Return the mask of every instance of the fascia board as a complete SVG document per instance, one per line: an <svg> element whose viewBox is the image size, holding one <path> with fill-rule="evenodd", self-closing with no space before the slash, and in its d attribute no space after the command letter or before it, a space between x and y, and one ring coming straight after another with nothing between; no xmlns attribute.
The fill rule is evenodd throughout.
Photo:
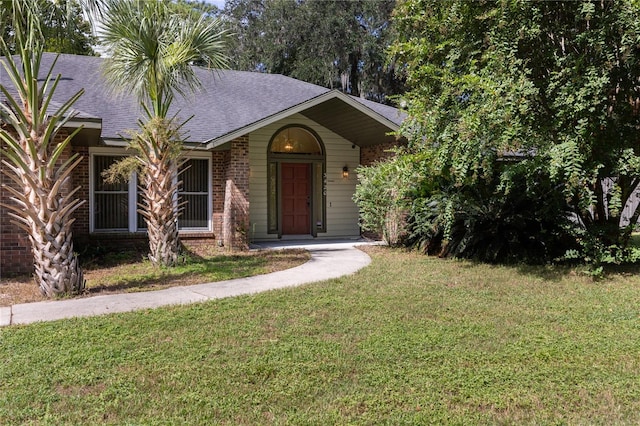
<svg viewBox="0 0 640 426"><path fill-rule="evenodd" d="M72 119L66 122L63 126L65 128L77 128L82 127L86 129L95 129L102 130L102 119L81 119L75 118L77 119Z"/></svg>
<svg viewBox="0 0 640 426"><path fill-rule="evenodd" d="M127 148L130 146L130 139L106 138L102 138L102 142L104 146L110 147ZM197 151L199 152L208 151L207 145L197 142L184 142L183 144L184 148L188 151Z"/></svg>

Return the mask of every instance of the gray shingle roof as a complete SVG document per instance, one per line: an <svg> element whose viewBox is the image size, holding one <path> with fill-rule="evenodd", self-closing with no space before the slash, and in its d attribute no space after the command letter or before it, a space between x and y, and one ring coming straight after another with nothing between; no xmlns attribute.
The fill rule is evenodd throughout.
<svg viewBox="0 0 640 426"><path fill-rule="evenodd" d="M179 112L179 118L186 119L194 115L185 128L189 141L202 142L217 139L328 93L329 89L280 75L227 70L217 71L195 68L202 85L198 93L176 98L171 114ZM54 75L60 73L62 77L54 97L59 103L64 101L84 87L85 93L74 106L79 118L102 118L102 138L118 138L129 130L137 129L137 121L142 114L141 106L131 94L114 95L102 77L102 58L61 54L54 68ZM352 98L383 118L399 125L403 117L398 109L357 98ZM55 58L56 54L44 53L41 73L43 77ZM0 73L0 84L7 86L11 82Z"/></svg>

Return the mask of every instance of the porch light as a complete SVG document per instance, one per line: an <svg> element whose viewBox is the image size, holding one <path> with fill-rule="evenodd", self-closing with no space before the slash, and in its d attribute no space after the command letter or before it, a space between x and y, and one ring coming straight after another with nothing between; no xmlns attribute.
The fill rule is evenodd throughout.
<svg viewBox="0 0 640 426"><path fill-rule="evenodd" d="M345 180L346 179L349 177L349 169L347 165L345 165L342 170L342 176Z"/></svg>
<svg viewBox="0 0 640 426"><path fill-rule="evenodd" d="M284 147L285 151L289 152L293 150L293 143L290 137L289 133L289 129L287 129L287 131L285 139L285 145Z"/></svg>

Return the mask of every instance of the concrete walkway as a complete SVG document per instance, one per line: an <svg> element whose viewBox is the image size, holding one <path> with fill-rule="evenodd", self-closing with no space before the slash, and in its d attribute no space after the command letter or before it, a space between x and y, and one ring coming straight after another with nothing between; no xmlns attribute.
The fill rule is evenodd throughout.
<svg viewBox="0 0 640 426"><path fill-rule="evenodd" d="M367 254L354 247L358 245L371 244L361 240L323 241L286 241L256 245L254 248L268 249L291 248L305 248L310 252L311 258L307 263L291 269L263 275L218 282L187 286L173 287L156 291L96 296L75 299L18 304L8 307L0 307L0 326L58 320L66 318L94 316L174 305L180 305L289 287L335 278L351 274L368 265L371 260Z"/></svg>

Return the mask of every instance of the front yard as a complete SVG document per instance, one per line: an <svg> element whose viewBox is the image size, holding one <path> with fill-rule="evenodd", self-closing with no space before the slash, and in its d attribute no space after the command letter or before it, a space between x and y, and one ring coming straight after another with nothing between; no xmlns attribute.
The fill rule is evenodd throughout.
<svg viewBox="0 0 640 426"><path fill-rule="evenodd" d="M0 424L404 424L472 424L501 423L636 424L640 422L640 280L639 274L614 274L599 283L565 269L491 266L432 258L383 248L369 248L374 263L355 275L317 284L189 306L0 329Z"/></svg>

